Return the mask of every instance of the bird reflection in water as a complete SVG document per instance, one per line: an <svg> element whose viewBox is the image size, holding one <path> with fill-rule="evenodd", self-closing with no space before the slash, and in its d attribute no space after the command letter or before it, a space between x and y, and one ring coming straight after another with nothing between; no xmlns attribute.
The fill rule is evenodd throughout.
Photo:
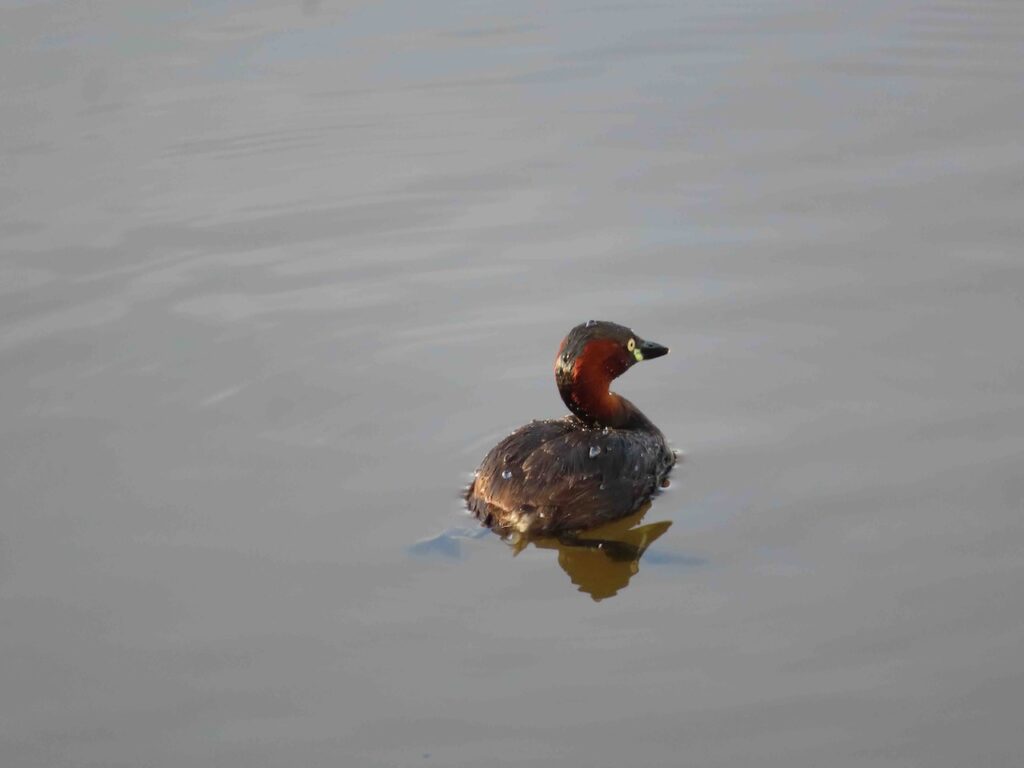
<svg viewBox="0 0 1024 768"><path fill-rule="evenodd" d="M640 561L649 546L666 532L672 524L669 520L640 525L650 506L648 501L634 514L599 527L576 533L565 533L558 536L531 538L514 534L509 536L515 555L531 544L537 548L557 551L559 564L579 591L589 594L595 602L615 595L627 586L633 576L639 572Z"/></svg>
<svg viewBox="0 0 1024 768"><path fill-rule="evenodd" d="M596 528L553 536L531 536L513 531L482 527L475 529L450 529L437 536L420 541L408 549L409 553L421 557L438 557L451 560L464 560L462 541L479 540L497 534L509 545L514 557L532 545L538 550L556 550L558 563L578 590L589 595L595 602L613 596L628 586L633 576L639 572L641 559L651 566L693 567L704 564L704 559L692 555L658 550L648 552L648 548L668 530L672 523L668 520L642 524L650 505L649 501L633 514Z"/></svg>

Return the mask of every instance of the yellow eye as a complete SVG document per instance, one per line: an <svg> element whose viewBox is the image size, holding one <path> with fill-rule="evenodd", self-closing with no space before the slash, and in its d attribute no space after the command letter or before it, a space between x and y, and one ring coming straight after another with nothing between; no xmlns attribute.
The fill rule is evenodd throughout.
<svg viewBox="0 0 1024 768"><path fill-rule="evenodd" d="M635 340L636 339L630 338L627 343L627 349L633 356L637 362L642 361L644 358L641 349L637 347Z"/></svg>

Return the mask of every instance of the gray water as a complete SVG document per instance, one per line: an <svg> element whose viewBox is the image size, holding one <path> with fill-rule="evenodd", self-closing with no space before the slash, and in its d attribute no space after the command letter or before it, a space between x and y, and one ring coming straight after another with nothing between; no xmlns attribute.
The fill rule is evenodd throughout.
<svg viewBox="0 0 1024 768"><path fill-rule="evenodd" d="M1017 767L1024 758L1024 322L1024 6L1019 2L699 2L686 4L225 2L5 2L0 13L0 763L13 768L238 766L706 766ZM617 382L687 457L645 519L661 533L613 596L587 593L564 571L566 553L476 536L458 494L487 448L523 421L562 414L550 364L569 327L593 317L624 323L673 350Z"/></svg>

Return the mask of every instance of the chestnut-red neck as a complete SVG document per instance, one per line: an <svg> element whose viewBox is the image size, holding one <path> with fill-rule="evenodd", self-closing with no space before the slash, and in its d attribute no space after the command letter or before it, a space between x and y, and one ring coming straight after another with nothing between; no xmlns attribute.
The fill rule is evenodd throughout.
<svg viewBox="0 0 1024 768"><path fill-rule="evenodd" d="M610 340L594 340L589 342L579 354L572 358L567 358L562 348L555 367L556 381L562 399L572 412L587 423L616 428L625 428L638 425L640 420L647 421L638 410L628 401L609 390L610 382L626 370L630 363L619 344Z"/></svg>

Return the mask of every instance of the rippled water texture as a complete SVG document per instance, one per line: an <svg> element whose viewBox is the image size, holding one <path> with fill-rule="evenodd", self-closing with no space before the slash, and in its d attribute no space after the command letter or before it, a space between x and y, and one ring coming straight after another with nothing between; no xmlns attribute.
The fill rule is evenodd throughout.
<svg viewBox="0 0 1024 768"><path fill-rule="evenodd" d="M528 3L14 2L0 5L0 660L0 763L21 768L610 765L947 768L1020 766L1024 701L1024 275L1024 5L1005 2ZM476 530L460 510L459 491L486 450L519 423L563 413L550 372L557 342L572 325L592 317L624 323L672 348L672 355L630 371L617 389L639 405L687 457L645 517L644 558L604 567L605 552L540 544L519 550Z"/></svg>

